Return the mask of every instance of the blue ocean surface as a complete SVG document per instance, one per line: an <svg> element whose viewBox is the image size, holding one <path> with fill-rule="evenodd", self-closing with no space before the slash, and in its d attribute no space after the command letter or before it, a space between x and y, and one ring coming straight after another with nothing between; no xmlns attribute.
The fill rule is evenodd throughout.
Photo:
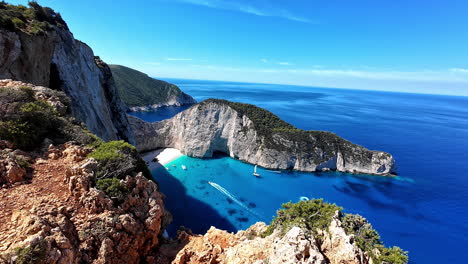
<svg viewBox="0 0 468 264"><path fill-rule="evenodd" d="M269 222L281 204L290 201L297 202L301 197L318 198L340 205L349 213L359 213L368 219L378 231L387 246L397 245L410 252L410 263L466 263L468 239L468 97L428 95L276 85L168 79L199 101L209 98L218 98L254 104L267 109L298 128L331 131L346 139L371 149L386 151L394 155L398 164L398 178L363 175L352 175L333 172L327 173L275 172L260 168L261 179L253 176L253 166L227 157L221 156L210 159L196 159L184 156L167 165L169 170L162 168L152 173L163 193L167 194L166 205L175 218L168 231L173 234L179 225L183 225L198 233L204 233L211 225L231 231L243 229L258 221ZM156 121L172 116L180 110L170 109L171 113L157 112L134 114L145 120ZM187 166L187 170L182 170L181 165Z"/></svg>

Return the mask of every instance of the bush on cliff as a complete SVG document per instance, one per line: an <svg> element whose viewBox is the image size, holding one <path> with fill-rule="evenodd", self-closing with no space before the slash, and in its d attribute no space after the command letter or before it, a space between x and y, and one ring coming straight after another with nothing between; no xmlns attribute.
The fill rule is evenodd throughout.
<svg viewBox="0 0 468 264"><path fill-rule="evenodd" d="M110 197L114 197L118 199L123 199L128 192L129 191L127 187L123 184L121 183L119 179L115 178L108 178L106 179L99 179L96 184L97 189L103 191L107 195Z"/></svg>
<svg viewBox="0 0 468 264"><path fill-rule="evenodd" d="M40 147L46 137L59 144L72 140L84 144L97 144L98 138L82 127L70 116L60 114L50 105L45 101L36 99L34 90L28 87L21 87L17 88L0 88L0 139L10 141L18 148L26 150L30 150ZM46 89L41 92L59 99L66 107L70 102L63 92Z"/></svg>
<svg viewBox="0 0 468 264"><path fill-rule="evenodd" d="M87 156L94 158L99 162L99 169L96 175L97 179L114 178L122 179L128 175L134 176L137 172L142 172L146 177L150 177L150 173L145 163L139 155L135 147L123 141L112 141L105 143L103 143Z"/></svg>
<svg viewBox="0 0 468 264"><path fill-rule="evenodd" d="M323 202L323 199L316 199L308 201L301 201L297 203L292 203L290 202L282 205L283 209L277 210L277 215L271 222L264 235L271 235L275 229L279 229L284 234L288 232L291 228L295 226L303 228L304 230L316 235L318 230L327 230L333 216L337 210L341 211L342 208L334 204Z"/></svg>
<svg viewBox="0 0 468 264"><path fill-rule="evenodd" d="M60 120L56 111L49 105L45 102L36 100L31 96L32 90L29 88L22 88L17 90L9 89L0 89L0 102L2 105L2 109L0 109L0 138L10 141L20 148L29 149L36 147L41 143L43 138L47 136L52 137L59 135Z"/></svg>
<svg viewBox="0 0 468 264"><path fill-rule="evenodd" d="M0 27L12 31L21 31L30 34L43 34L53 26L69 29L67 25L59 13L54 12L51 8L40 6L36 1L31 1L28 3L29 7L21 5L12 5L2 1L0 4Z"/></svg>
<svg viewBox="0 0 468 264"><path fill-rule="evenodd" d="M323 199L314 199L307 201L301 201L297 203L287 203L282 205L283 208L277 211L277 215L272 221L265 232L261 235L266 236L271 234L276 230L280 231L282 235L288 232L291 228L296 226L301 228L308 234L314 236L320 240L319 230L327 231L335 213L339 210L339 215L343 228L348 235L354 235L356 245L364 252L368 252L375 263L384 264L384 263L399 264L404 264L408 263L408 252L404 251L398 247L386 248L383 244L378 233L366 219L359 215L342 213L343 208L333 204L323 202ZM374 253L376 249L380 252L378 254Z"/></svg>

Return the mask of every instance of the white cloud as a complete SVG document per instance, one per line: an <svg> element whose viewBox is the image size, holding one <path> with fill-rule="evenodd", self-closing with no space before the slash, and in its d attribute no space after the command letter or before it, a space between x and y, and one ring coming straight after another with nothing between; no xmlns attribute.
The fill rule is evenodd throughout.
<svg viewBox="0 0 468 264"><path fill-rule="evenodd" d="M287 66L294 65L288 62L278 62L279 65Z"/></svg>
<svg viewBox="0 0 468 264"><path fill-rule="evenodd" d="M147 62L144 64L151 65L156 65L157 66L162 64L159 62Z"/></svg>
<svg viewBox="0 0 468 264"><path fill-rule="evenodd" d="M458 68L453 68L449 70L452 72L457 73L459 73L468 74L468 69Z"/></svg>
<svg viewBox="0 0 468 264"><path fill-rule="evenodd" d="M192 59L190 58L166 58L167 61L192 61Z"/></svg>
<svg viewBox="0 0 468 264"><path fill-rule="evenodd" d="M266 59L262 58L264 59L259 60L264 63L268 63L269 61L270 60Z"/></svg>
<svg viewBox="0 0 468 264"><path fill-rule="evenodd" d="M297 15L283 8L275 7L267 1L257 1L251 0L247 1L235 0L172 0L175 1L213 8L218 9L231 10L241 12L258 16L269 17L277 17L289 20L306 23L314 23L313 21L305 17Z"/></svg>

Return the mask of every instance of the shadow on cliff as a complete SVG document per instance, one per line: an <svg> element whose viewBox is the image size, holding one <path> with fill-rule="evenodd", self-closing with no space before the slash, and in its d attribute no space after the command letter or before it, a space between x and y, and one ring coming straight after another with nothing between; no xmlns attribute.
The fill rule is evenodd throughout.
<svg viewBox="0 0 468 264"><path fill-rule="evenodd" d="M175 236L178 229L181 226L191 229L194 234L204 234L212 226L231 232L237 231L235 227L227 219L222 216L212 207L208 204L188 195L185 187L180 181L165 170L163 166L159 169L152 171L153 178L156 180L162 193L164 193L167 197L164 201L166 207L173 216L173 220L167 229L167 231L171 237Z"/></svg>

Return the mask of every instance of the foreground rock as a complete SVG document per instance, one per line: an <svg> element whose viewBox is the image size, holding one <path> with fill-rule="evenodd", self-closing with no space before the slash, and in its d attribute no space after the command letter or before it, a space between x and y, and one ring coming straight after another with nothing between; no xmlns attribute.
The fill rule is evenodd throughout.
<svg viewBox="0 0 468 264"><path fill-rule="evenodd" d="M317 131L304 131L297 129L266 110L250 105L229 102L222 100L210 99L196 105L168 120L154 123L148 123L134 117L128 117L135 133L136 146L139 151L147 151L159 148L170 147L180 149L184 154L194 157L212 157L215 152L223 152L234 158L270 169L291 169L310 172L334 170L343 172L388 175L396 172L396 163L390 154L379 151L372 151L343 139L332 133Z"/></svg>
<svg viewBox="0 0 468 264"><path fill-rule="evenodd" d="M155 183L147 179L140 174L134 177L128 177L121 181L130 192L120 200L109 197L103 192L92 187L94 172L99 165L95 161L86 159L86 155L91 150L72 144L56 147L50 147L43 157L36 159L31 166L34 171L30 184L0 189L0 263L27 259L35 263L129 263L154 262L154 252L158 245L162 226L167 224L167 214L164 209L162 198Z"/></svg>
<svg viewBox="0 0 468 264"><path fill-rule="evenodd" d="M335 218L330 226L330 230L326 231L327 236L323 241L307 235L300 227L293 227L284 235L277 231L267 237L260 237L267 227L265 223L259 222L248 229L235 234L220 230L213 227L204 235L193 235L183 232L179 234L179 243L182 245L175 257L171 257L168 249L177 245L166 245L162 247L160 253L161 263L184 264L224 263L229 264L260 264L264 263L277 264L361 264L374 263L371 258L356 245L352 236L348 236L341 227L339 220Z"/></svg>

